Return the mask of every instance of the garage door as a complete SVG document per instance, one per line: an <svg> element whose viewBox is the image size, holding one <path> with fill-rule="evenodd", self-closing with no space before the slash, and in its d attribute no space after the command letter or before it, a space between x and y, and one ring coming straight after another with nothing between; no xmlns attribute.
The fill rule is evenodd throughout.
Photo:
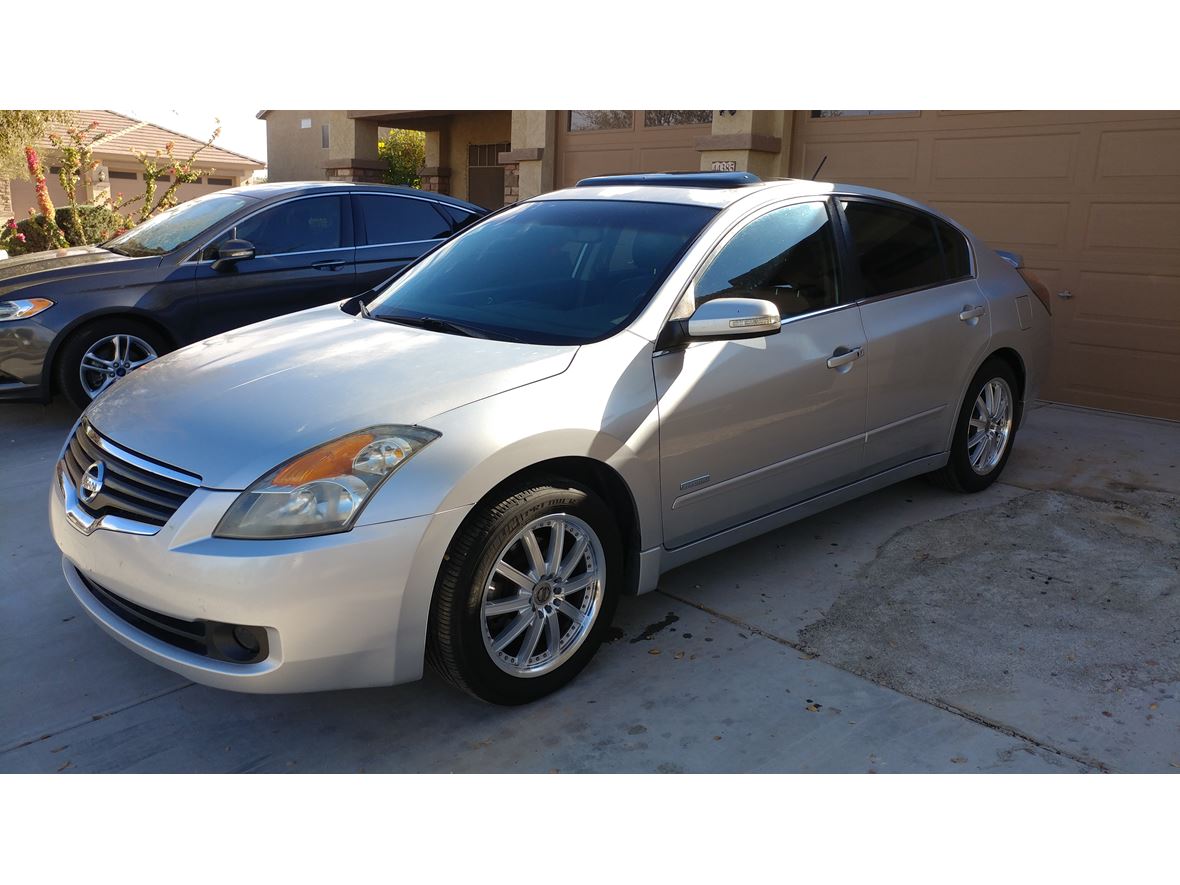
<svg viewBox="0 0 1180 885"><path fill-rule="evenodd" d="M697 171L700 167L700 155L695 146L695 138L711 134L712 111L671 110L657 111L603 110L575 110L558 112L556 176L559 187L573 186L579 179L598 175L656 171Z"/></svg>
<svg viewBox="0 0 1180 885"><path fill-rule="evenodd" d="M1180 420L1180 112L1096 112L812 111L795 113L790 174L809 178L826 155L820 179L859 183L909 195L942 209L994 246L1019 252L1053 292L1054 359L1045 398L1089 406Z"/></svg>

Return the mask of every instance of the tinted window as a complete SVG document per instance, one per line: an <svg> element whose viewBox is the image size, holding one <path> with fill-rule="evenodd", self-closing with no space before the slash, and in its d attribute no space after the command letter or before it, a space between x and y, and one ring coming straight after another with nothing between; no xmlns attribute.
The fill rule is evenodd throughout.
<svg viewBox="0 0 1180 885"><path fill-rule="evenodd" d="M480 217L476 214L448 204L441 203L437 205L452 222L454 231L457 231L465 227Z"/></svg>
<svg viewBox="0 0 1180 885"><path fill-rule="evenodd" d="M427 240L445 238L450 234L451 225L429 202L406 198L371 195L358 195L353 197L360 209L367 234L366 241L369 245Z"/></svg>
<svg viewBox="0 0 1180 885"><path fill-rule="evenodd" d="M697 302L719 297L744 297L765 299L776 303L782 317L796 316L836 305L838 301L837 262L831 222L824 203L803 203L772 211L750 222L723 247L696 284Z"/></svg>
<svg viewBox="0 0 1180 885"><path fill-rule="evenodd" d="M342 244L342 200L336 196L323 196L294 200L265 210L242 222L236 229L236 238L247 240L254 245L257 255L318 251L339 248Z"/></svg>
<svg viewBox="0 0 1180 885"><path fill-rule="evenodd" d="M843 204L850 229L865 291L868 297L935 285L949 278L944 272L940 243L931 216L899 207L860 201L848 201Z"/></svg>
<svg viewBox="0 0 1180 885"><path fill-rule="evenodd" d="M428 316L474 327L491 336L537 343L568 344L586 343L606 337L631 320L644 307L690 243L717 211L706 207L626 201L584 200L556 200L525 203L484 221L453 238L391 284L369 308L376 317L390 319Z"/></svg>
<svg viewBox="0 0 1180 885"><path fill-rule="evenodd" d="M935 224L941 244L946 266L946 276L948 280L958 279L970 276L970 265L969 250L965 237L953 227L945 222L936 219Z"/></svg>

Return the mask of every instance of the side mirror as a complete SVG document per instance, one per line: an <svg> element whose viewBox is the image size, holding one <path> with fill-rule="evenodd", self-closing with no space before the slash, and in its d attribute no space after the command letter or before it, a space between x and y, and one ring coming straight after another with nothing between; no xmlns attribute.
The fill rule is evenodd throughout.
<svg viewBox="0 0 1180 885"><path fill-rule="evenodd" d="M761 337L778 333L782 327L778 309L774 303L766 300L746 298L718 298L701 304L686 322L686 332L689 339L724 340Z"/></svg>
<svg viewBox="0 0 1180 885"><path fill-rule="evenodd" d="M255 258L255 248L253 244L247 241L238 239L230 239L219 246L216 259L213 265L214 270L223 270L243 260Z"/></svg>

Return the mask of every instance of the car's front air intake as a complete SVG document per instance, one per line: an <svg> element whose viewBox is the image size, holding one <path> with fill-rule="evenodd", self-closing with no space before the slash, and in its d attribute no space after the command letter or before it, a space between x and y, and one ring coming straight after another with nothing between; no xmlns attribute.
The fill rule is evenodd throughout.
<svg viewBox="0 0 1180 885"><path fill-rule="evenodd" d="M127 451L101 436L87 421L83 419L72 438L63 458L63 463L77 491L80 505L89 514L96 517L110 515L161 527L201 483L200 477L155 462Z"/></svg>

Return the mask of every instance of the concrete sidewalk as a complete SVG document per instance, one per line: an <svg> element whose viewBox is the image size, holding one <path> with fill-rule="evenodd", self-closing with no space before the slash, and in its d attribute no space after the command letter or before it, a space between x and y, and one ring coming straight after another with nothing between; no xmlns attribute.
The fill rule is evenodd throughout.
<svg viewBox="0 0 1180 885"><path fill-rule="evenodd" d="M428 677L421 683L387 689L290 696L242 696L196 686L143 661L105 636L80 610L65 587L47 525L46 503L52 466L74 416L65 406L6 406L0 413L0 591L0 771L881 771L1168 771L1180 765L1180 709L1174 696L1180 658L1176 631L1180 543L1175 496L1180 495L1180 425L1054 406L1031 411L1002 483L977 496L955 496L918 481L904 483L670 573L654 594L621 601L616 636L571 687L530 707L507 709L480 704Z"/></svg>

